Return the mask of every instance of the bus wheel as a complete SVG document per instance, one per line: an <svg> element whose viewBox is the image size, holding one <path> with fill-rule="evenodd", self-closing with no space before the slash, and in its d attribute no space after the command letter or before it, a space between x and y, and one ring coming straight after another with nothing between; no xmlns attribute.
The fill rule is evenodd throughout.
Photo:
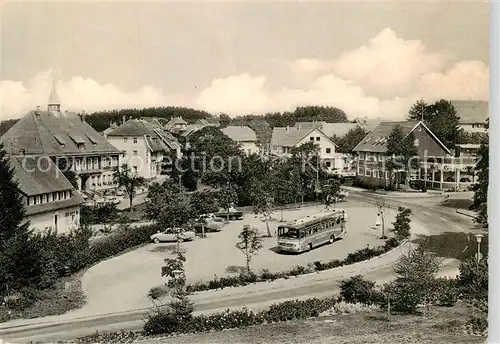
<svg viewBox="0 0 500 344"><path fill-rule="evenodd" d="M308 243L308 247L307 251L313 250L312 249L312 243L310 243L309 245Z"/></svg>
<svg viewBox="0 0 500 344"><path fill-rule="evenodd" d="M329 242L330 244L334 242L335 241L335 237L336 236L332 235L329 240Z"/></svg>

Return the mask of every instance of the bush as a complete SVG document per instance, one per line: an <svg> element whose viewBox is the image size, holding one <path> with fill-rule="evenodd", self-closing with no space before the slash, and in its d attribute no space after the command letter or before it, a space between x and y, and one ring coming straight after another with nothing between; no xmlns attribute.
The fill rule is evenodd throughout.
<svg viewBox="0 0 500 344"><path fill-rule="evenodd" d="M93 334L78 338L76 341L78 343L118 343L128 342L130 343L134 341L138 338L138 334L135 332L122 330L118 332L96 332Z"/></svg>
<svg viewBox="0 0 500 344"><path fill-rule="evenodd" d="M108 223L118 217L118 210L116 209L116 205L108 203L108 204L99 205L91 206L82 205L80 209L80 221L82 225L88 225Z"/></svg>
<svg viewBox="0 0 500 344"><path fill-rule="evenodd" d="M410 228L411 217L410 219L411 213L411 209L399 206L398 209L398 214L396 215L396 219L393 223L395 235L398 240L403 240L410 237L410 232L411 226Z"/></svg>
<svg viewBox="0 0 500 344"><path fill-rule="evenodd" d="M441 278L436 279L435 298L435 303L440 306L450 307L455 305L458 300L458 290L456 286L456 281L453 279Z"/></svg>
<svg viewBox="0 0 500 344"><path fill-rule="evenodd" d="M475 334L483 334L487 331L488 327L488 322L487 315L474 315L473 317L472 315L467 324L471 332Z"/></svg>
<svg viewBox="0 0 500 344"><path fill-rule="evenodd" d="M340 294L343 300L348 303L360 303L370 305L374 303L375 289L375 282L363 279L362 275L358 275L341 281L340 288L341 291Z"/></svg>
<svg viewBox="0 0 500 344"><path fill-rule="evenodd" d="M173 312L169 309L162 308L164 309L158 309L154 315L150 315L143 328L143 333L147 335L169 334L174 333L179 331L181 324Z"/></svg>
<svg viewBox="0 0 500 344"><path fill-rule="evenodd" d="M268 323L294 320L307 319L313 317L318 317L319 314L333 307L336 301L336 298L332 297L323 299L313 298L305 300L299 300L287 301L277 304L272 305L264 314L264 318Z"/></svg>
<svg viewBox="0 0 500 344"><path fill-rule="evenodd" d="M164 286L158 286L151 288L147 296L153 300L154 300L158 299L168 294L168 291L166 287Z"/></svg>

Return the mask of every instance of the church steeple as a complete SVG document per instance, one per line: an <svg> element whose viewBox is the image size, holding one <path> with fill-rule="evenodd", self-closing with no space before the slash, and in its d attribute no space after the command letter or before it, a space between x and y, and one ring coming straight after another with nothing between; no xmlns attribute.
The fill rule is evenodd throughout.
<svg viewBox="0 0 500 344"><path fill-rule="evenodd" d="M56 80L53 80L53 84L51 92L49 97L48 104L48 111L53 111L60 112L60 100L56 90L55 81Z"/></svg>

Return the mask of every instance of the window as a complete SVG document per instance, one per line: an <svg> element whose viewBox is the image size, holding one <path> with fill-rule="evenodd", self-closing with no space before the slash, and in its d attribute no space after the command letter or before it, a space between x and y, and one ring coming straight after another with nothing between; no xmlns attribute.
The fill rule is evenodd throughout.
<svg viewBox="0 0 500 344"><path fill-rule="evenodd" d="M138 171L138 167L137 166L133 166L133 170L136 174Z"/></svg>
<svg viewBox="0 0 500 344"><path fill-rule="evenodd" d="M417 138L415 138L414 142L414 146L417 147L419 146L419 139Z"/></svg>
<svg viewBox="0 0 500 344"><path fill-rule="evenodd" d="M326 153L331 153L331 148L326 148Z"/></svg>
<svg viewBox="0 0 500 344"><path fill-rule="evenodd" d="M364 175L364 168L359 168L359 175L362 175L360 176Z"/></svg>
<svg viewBox="0 0 500 344"><path fill-rule="evenodd" d="M45 194L41 196L41 203L45 203L46 201L46 195Z"/></svg>
<svg viewBox="0 0 500 344"><path fill-rule="evenodd" d="M320 137L316 137L316 141L320 141Z"/></svg>
<svg viewBox="0 0 500 344"><path fill-rule="evenodd" d="M370 176L371 174L371 170L367 168L365 171L365 176Z"/></svg>
<svg viewBox="0 0 500 344"><path fill-rule="evenodd" d="M125 136L124 141L124 143L127 143L128 140Z"/></svg>
<svg viewBox="0 0 500 344"><path fill-rule="evenodd" d="M137 143L137 139L135 136L133 139L133 143Z"/></svg>
<svg viewBox="0 0 500 344"><path fill-rule="evenodd" d="M330 168L331 166L331 162L329 161L326 162L326 167Z"/></svg>
<svg viewBox="0 0 500 344"><path fill-rule="evenodd" d="M137 150L134 150L133 153L134 156L137 156Z"/></svg>
<svg viewBox="0 0 500 344"><path fill-rule="evenodd" d="M286 147L282 147L282 153L286 153Z"/></svg>
<svg viewBox="0 0 500 344"><path fill-rule="evenodd" d="M389 174L387 170L385 173L385 179L389 179Z"/></svg>
<svg viewBox="0 0 500 344"><path fill-rule="evenodd" d="M66 212L68 213L65 213L65 217L69 217L70 213Z"/></svg>
<svg viewBox="0 0 500 344"><path fill-rule="evenodd" d="M33 205L36 205L37 203L37 197L35 196L33 196Z"/></svg>
<svg viewBox="0 0 500 344"><path fill-rule="evenodd" d="M310 141L314 141L314 137L310 137Z"/></svg>
<svg viewBox="0 0 500 344"><path fill-rule="evenodd" d="M377 176L377 170L373 170L372 172L372 176L376 178Z"/></svg>

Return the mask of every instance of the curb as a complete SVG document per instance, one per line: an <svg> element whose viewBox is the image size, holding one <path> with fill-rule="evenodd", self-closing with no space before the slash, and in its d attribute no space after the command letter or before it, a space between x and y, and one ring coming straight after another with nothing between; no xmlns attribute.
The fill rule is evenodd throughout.
<svg viewBox="0 0 500 344"><path fill-rule="evenodd" d="M475 219L477 218L477 214L474 212L466 210L456 208L456 213L469 217Z"/></svg>

